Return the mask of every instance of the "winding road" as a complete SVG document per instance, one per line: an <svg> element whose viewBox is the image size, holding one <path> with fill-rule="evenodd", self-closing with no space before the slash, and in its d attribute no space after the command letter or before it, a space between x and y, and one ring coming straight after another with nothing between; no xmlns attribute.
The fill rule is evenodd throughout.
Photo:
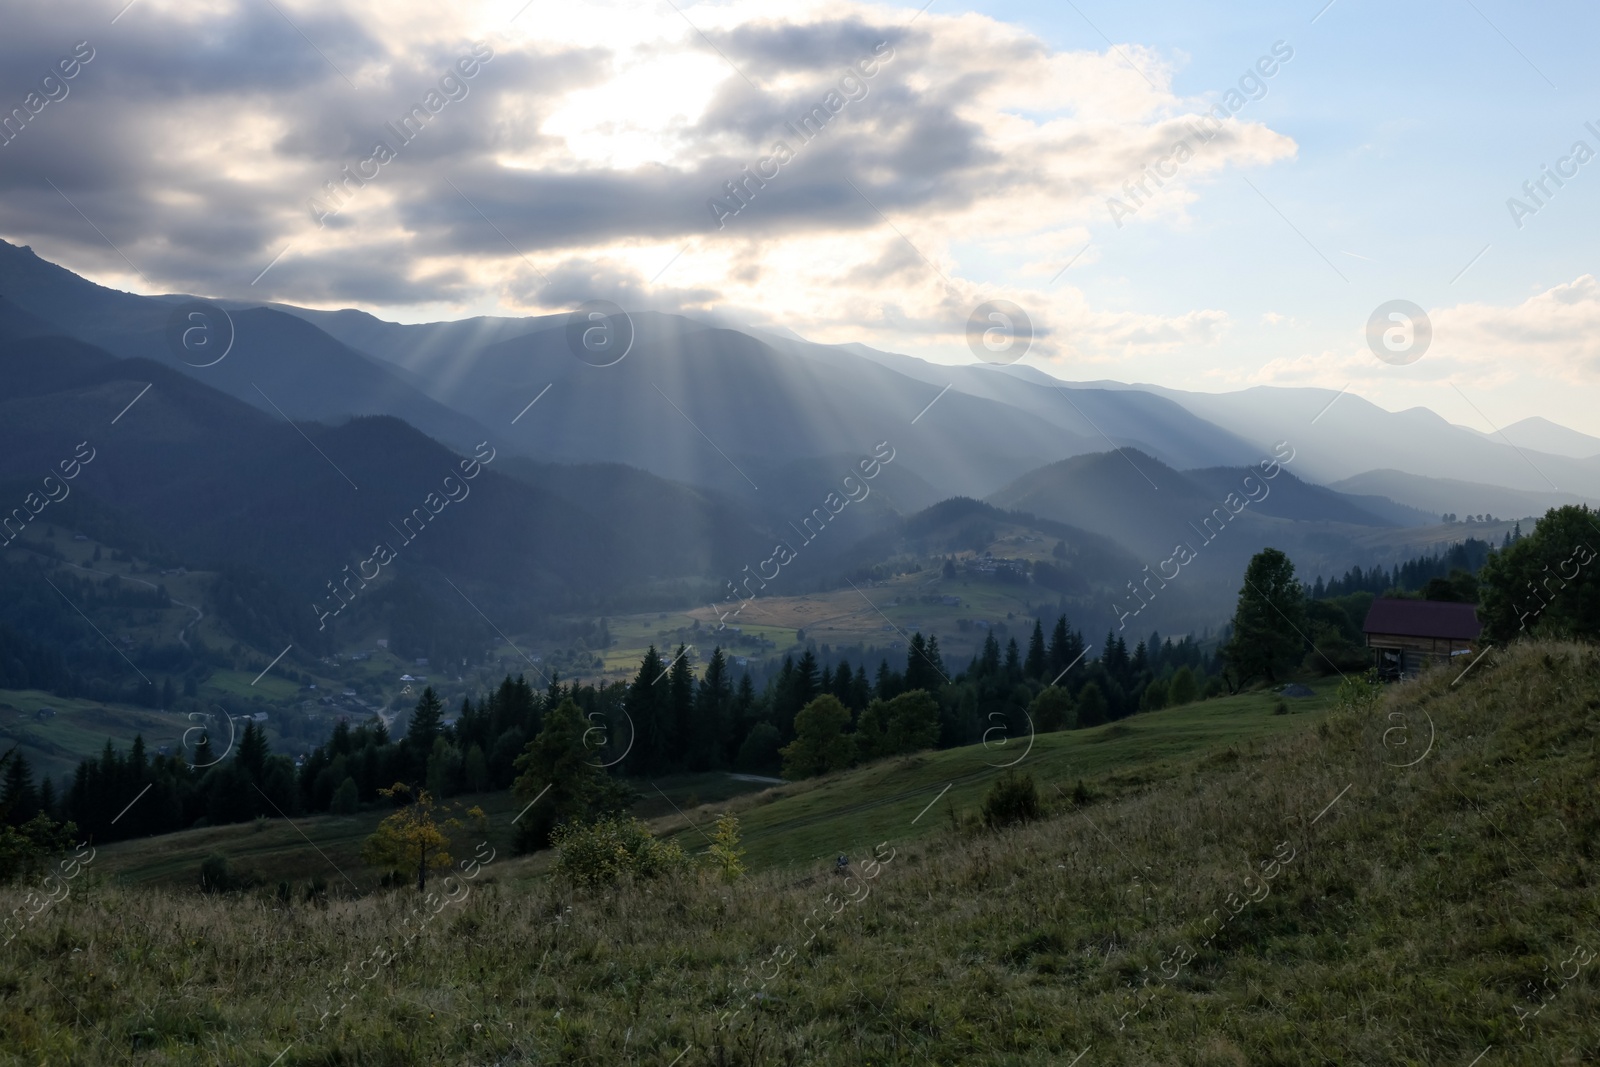
<svg viewBox="0 0 1600 1067"><path fill-rule="evenodd" d="M188 634L204 617L203 611L197 607L172 597L169 592L169 599L171 603L194 612L195 617L181 628L178 635L179 642L185 649L189 649ZM86 567L68 562L62 561L68 566L91 573L138 583L158 591L161 587L145 580Z"/></svg>

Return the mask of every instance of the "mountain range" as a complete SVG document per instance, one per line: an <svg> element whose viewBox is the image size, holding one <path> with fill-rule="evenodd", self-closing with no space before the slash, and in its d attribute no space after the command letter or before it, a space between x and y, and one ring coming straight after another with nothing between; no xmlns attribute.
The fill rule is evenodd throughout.
<svg viewBox="0 0 1600 1067"><path fill-rule="evenodd" d="M1191 569L1189 602L1162 625L1222 621L1228 595L1250 554L1269 543L1287 550L1308 576L1400 558L1413 544L1439 544L1442 512L1528 517L1555 503L1600 499L1600 442L1538 419L1493 434L1454 425L1423 409L1390 413L1352 395L1314 389L1254 389L1214 395L1110 382L1066 383L1030 366L942 365L856 345L820 345L789 335L655 311L631 314L632 348L609 367L575 358L564 315L399 325L363 313L217 301L227 317L206 323L225 356L202 361L172 344L174 325L195 297L144 297L99 286L10 243L0 245L0 480L31 478L89 439L100 452L77 486L176 558L262 573L301 614L280 636L318 644L328 610L338 631L382 629L405 604L464 627L531 627L552 613L597 614L714 597L745 564L766 558L874 448L893 451L869 497L784 575L782 593L825 587L847 572L928 544L926 509L955 497L1033 519L1040 533L1075 544L1076 596L1106 602L1197 532L1261 461L1288 455L1267 496L1246 505ZM468 456L490 457L465 497L413 538L400 527ZM381 542L400 540L392 573L338 600L340 586Z"/></svg>

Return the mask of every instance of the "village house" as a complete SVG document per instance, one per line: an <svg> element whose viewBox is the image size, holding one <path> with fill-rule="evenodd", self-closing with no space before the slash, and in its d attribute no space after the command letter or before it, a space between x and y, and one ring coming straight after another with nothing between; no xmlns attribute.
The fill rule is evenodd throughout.
<svg viewBox="0 0 1600 1067"><path fill-rule="evenodd" d="M1470 652L1482 629L1473 604L1391 598L1378 598L1372 603L1363 627L1368 647L1381 677L1390 680L1417 675L1430 663L1447 663L1454 656Z"/></svg>

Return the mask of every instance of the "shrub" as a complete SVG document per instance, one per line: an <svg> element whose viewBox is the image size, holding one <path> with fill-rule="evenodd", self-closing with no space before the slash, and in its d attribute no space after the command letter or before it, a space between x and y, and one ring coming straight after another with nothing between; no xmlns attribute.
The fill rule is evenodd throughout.
<svg viewBox="0 0 1600 1067"><path fill-rule="evenodd" d="M1172 706L1179 706L1191 703L1196 699L1198 689L1194 673L1187 664L1177 670L1168 684L1167 703Z"/></svg>
<svg viewBox="0 0 1600 1067"><path fill-rule="evenodd" d="M724 813L718 820L709 853L713 866L727 882L735 881L747 871L742 861L744 850L740 849L740 837L738 819L731 813Z"/></svg>
<svg viewBox="0 0 1600 1067"><path fill-rule="evenodd" d="M983 804L983 824L991 830L1018 823L1036 820L1042 816L1042 810L1034 780L1031 775L1018 775L1008 770L992 787Z"/></svg>
<svg viewBox="0 0 1600 1067"><path fill-rule="evenodd" d="M213 852L202 861L200 868L200 884L203 891L213 893L230 891L238 886L238 881L232 871L230 863L225 855Z"/></svg>
<svg viewBox="0 0 1600 1067"><path fill-rule="evenodd" d="M1379 680L1377 668L1370 668L1363 674L1346 675L1335 693L1334 703L1339 709L1352 711L1363 711L1375 706L1383 691L1383 683Z"/></svg>
<svg viewBox="0 0 1600 1067"><path fill-rule="evenodd" d="M1074 728L1077 722L1077 711L1067 690L1056 686L1049 686L1040 692L1030 706L1029 713L1037 730L1042 733Z"/></svg>
<svg viewBox="0 0 1600 1067"><path fill-rule="evenodd" d="M735 768L743 772L769 775L781 770L781 738L775 726L767 722L759 722L752 728L742 744L735 760Z"/></svg>
<svg viewBox="0 0 1600 1067"><path fill-rule="evenodd" d="M590 824L569 824L555 828L550 839L558 854L553 869L557 876L586 887L597 887L628 879L644 880L654 878L687 866L689 860L676 842L662 842L653 837L643 823L629 815L602 819Z"/></svg>
<svg viewBox="0 0 1600 1067"><path fill-rule="evenodd" d="M1276 702L1272 710L1272 715L1289 715L1289 707L1285 699L1280 698Z"/></svg>

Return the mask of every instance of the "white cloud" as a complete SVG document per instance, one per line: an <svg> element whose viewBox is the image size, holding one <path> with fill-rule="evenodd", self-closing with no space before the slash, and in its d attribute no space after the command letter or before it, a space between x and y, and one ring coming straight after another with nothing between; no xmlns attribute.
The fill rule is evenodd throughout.
<svg viewBox="0 0 1600 1067"><path fill-rule="evenodd" d="M1221 310L1152 314L1092 308L1077 289L1047 282L1107 222L1105 197L1172 145L1206 104L1172 94L1173 59L1133 44L1102 52L1058 52L1023 30L984 16L827 0L783 8L744 2L683 7L625 3L525 8L521 0L452 6L433 0L280 0L284 15L244 0L145 0L122 20L76 100L9 157L0 186L0 231L86 273L143 288L334 305L356 302L399 319L425 309L549 311L579 277L646 300L658 264L684 251L651 298L691 308L739 310L839 340L860 339L937 353L963 350L966 317L980 300L1003 296L1025 306L1036 322L1039 355L1106 362L1218 343L1230 326ZM346 165L354 165L477 39L495 48L464 99L447 106L322 228L305 206ZM1294 142L1258 123L1234 121L1141 211L1140 222L1180 223L1201 179L1223 167L1267 164L1294 154ZM0 56L7 65L71 40L101 9L83 0L23 11ZM706 203L781 140L796 154L721 230ZM43 181L44 167L13 164L47 157L57 182L151 280L146 287ZM858 98L838 106L841 78L880 41L893 46ZM820 106L838 113L805 145L784 126ZM247 282L287 244L294 250L253 289ZM564 284L545 289L538 276L561 270Z"/></svg>

